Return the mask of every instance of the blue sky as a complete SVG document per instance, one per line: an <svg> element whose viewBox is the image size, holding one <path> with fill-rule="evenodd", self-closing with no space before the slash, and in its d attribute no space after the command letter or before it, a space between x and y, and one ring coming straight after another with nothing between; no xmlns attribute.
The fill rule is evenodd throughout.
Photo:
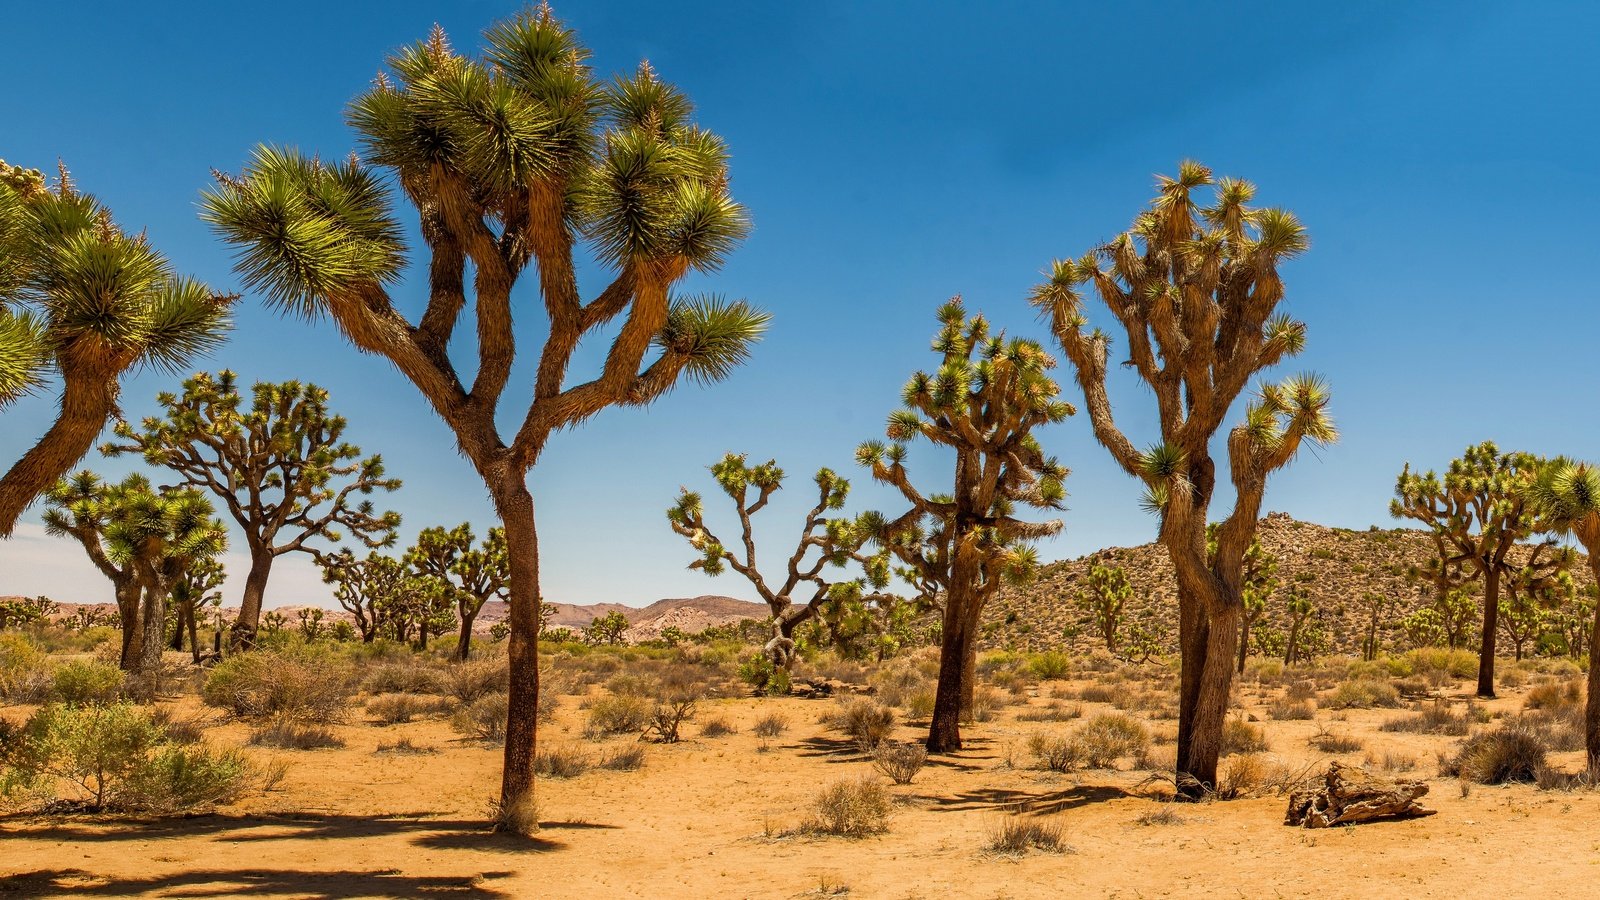
<svg viewBox="0 0 1600 900"><path fill-rule="evenodd" d="M753 361L730 382L707 390L684 386L648 410L613 410L554 441L534 475L548 600L637 603L707 592L753 596L734 576L712 580L684 569L690 554L662 517L680 484L711 488L704 467L729 449L780 460L793 482L770 516L768 560L788 555L797 511L810 503L808 474L824 464L854 476L853 508L894 507L850 462L855 444L878 435L908 373L928 364L933 307L956 292L1011 332L1044 336L1022 298L1052 257L1076 255L1120 231L1152 193L1152 177L1189 157L1259 184L1258 202L1294 209L1311 230L1313 250L1286 268L1288 311L1309 323L1309 349L1293 365L1327 375L1344 440L1296 463L1272 482L1265 507L1334 526L1388 524L1386 504L1400 464L1440 465L1481 438L1536 452L1599 457L1593 395L1597 288L1590 269L1600 185L1591 174L1600 134L1600 63L1591 50L1600 10L1588 4L1184 3L1083 4L625 3L558 3L604 72L629 71L644 57L696 100L700 122L729 140L734 191L752 213L755 231L723 271L690 287L750 298L776 317ZM231 289L230 255L195 217L210 169L236 170L256 142L280 142L338 157L354 146L341 112L393 49L441 23L464 52L511 3L285 3L272 4L38 4L8 11L9 51L0 58L0 158L47 169L58 157L131 228L143 227L181 269ZM302 378L327 386L355 441L382 454L406 486L392 497L409 538L423 525L492 521L482 487L414 390L382 360L356 355L329 325L280 319L247 295L231 342L202 367L234 367L244 380ZM1072 470L1065 534L1040 548L1046 559L1152 540L1155 523L1137 509L1138 488L1114 468L1080 416L1041 435ZM63 600L109 599L109 589L70 543L42 536L35 507L15 540L0 545L0 593L46 593ZM52 396L14 406L0 418L0 459L15 459L46 424ZM302 560L277 573L268 605L323 600L316 573ZM1125 428L1147 438L1153 412L1150 395L1125 380L1112 386ZM149 372L127 383L124 409L140 417L173 378ZM919 452L921 482L937 484L937 459ZM129 464L90 457L85 464L116 474ZM531 310L523 320L532 347L539 327Z"/></svg>

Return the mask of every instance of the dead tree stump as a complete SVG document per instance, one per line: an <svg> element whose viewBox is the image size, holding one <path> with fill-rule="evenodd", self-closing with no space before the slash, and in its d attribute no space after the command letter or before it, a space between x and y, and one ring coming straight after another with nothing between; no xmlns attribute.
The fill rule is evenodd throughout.
<svg viewBox="0 0 1600 900"><path fill-rule="evenodd" d="M1420 781L1394 780L1375 776L1358 767L1348 767L1333 761L1320 784L1309 785L1291 792L1285 824L1316 828L1358 823L1384 818L1406 818L1432 815L1437 811L1415 803L1417 799L1427 794L1428 786Z"/></svg>

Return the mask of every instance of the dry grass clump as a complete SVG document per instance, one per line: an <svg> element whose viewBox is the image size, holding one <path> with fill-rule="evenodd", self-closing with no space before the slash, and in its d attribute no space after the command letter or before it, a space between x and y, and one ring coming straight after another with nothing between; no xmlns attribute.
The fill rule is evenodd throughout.
<svg viewBox="0 0 1600 900"><path fill-rule="evenodd" d="M1036 767L1046 770L1061 773L1073 771L1082 766L1085 754L1084 747L1075 736L1048 735L1039 731L1029 737L1028 748L1034 758Z"/></svg>
<svg viewBox="0 0 1600 900"><path fill-rule="evenodd" d="M1016 717L1018 721L1033 722L1057 722L1073 720L1083 716L1084 710L1081 704L1075 703L1067 703L1060 700L1052 700L1040 706L1030 706L1022 710Z"/></svg>
<svg viewBox="0 0 1600 900"><path fill-rule="evenodd" d="M597 699L591 707L584 731L585 737L596 738L618 734L642 732L649 724L654 710L651 704L641 696L629 694L620 694Z"/></svg>
<svg viewBox="0 0 1600 900"><path fill-rule="evenodd" d="M1137 759L1147 751L1150 741L1148 729L1139 721L1127 715L1119 713L1108 713L1094 717L1076 731L1076 739L1082 748L1086 765L1091 768L1115 768L1117 761L1123 757L1131 756Z"/></svg>
<svg viewBox="0 0 1600 900"><path fill-rule="evenodd" d="M641 768L645 760L645 750L636 744L616 748L602 755L596 764L597 768L615 771L631 772Z"/></svg>
<svg viewBox="0 0 1600 900"><path fill-rule="evenodd" d="M702 722L699 729L699 736L707 738L717 738L737 734L738 730L726 717L716 716Z"/></svg>
<svg viewBox="0 0 1600 900"><path fill-rule="evenodd" d="M885 741L877 746L873 752L873 763L875 768L898 785L910 784L926 763L927 753L925 746L918 743L900 743Z"/></svg>
<svg viewBox="0 0 1600 900"><path fill-rule="evenodd" d="M814 801L812 814L802 826L803 830L813 833L849 837L862 837L886 831L891 800L887 790L877 781L869 776L840 779L825 788Z"/></svg>
<svg viewBox="0 0 1600 900"><path fill-rule="evenodd" d="M654 740L663 743L676 743L680 741L680 733L684 723L693 719L696 713L697 699L693 696L680 695L656 700L644 731L644 735L654 735Z"/></svg>
<svg viewBox="0 0 1600 900"><path fill-rule="evenodd" d="M1380 724L1380 730L1386 732L1403 732L1460 736L1466 735L1473 724L1488 722L1487 713L1475 704L1469 702L1461 713L1456 713L1449 702L1442 698L1431 703L1417 705L1415 713L1388 720Z"/></svg>
<svg viewBox="0 0 1600 900"><path fill-rule="evenodd" d="M1294 700L1288 698L1271 703L1267 709L1268 718L1278 721L1312 720L1315 715L1315 705L1310 699Z"/></svg>
<svg viewBox="0 0 1600 900"><path fill-rule="evenodd" d="M936 690L930 686L926 686L914 692L906 698L904 709L908 721L915 722L931 719L936 701Z"/></svg>
<svg viewBox="0 0 1600 900"><path fill-rule="evenodd" d="M408 737L402 737L392 743L380 743L374 752L378 754L413 755L424 755L435 754L440 751L432 746L416 744Z"/></svg>
<svg viewBox="0 0 1600 900"><path fill-rule="evenodd" d="M1368 768L1373 768L1385 773L1395 773L1408 772L1414 770L1418 763L1417 757L1411 755L1387 750L1380 754L1369 750L1364 759L1363 764Z"/></svg>
<svg viewBox="0 0 1600 900"><path fill-rule="evenodd" d="M415 718L433 709L434 705L415 694L381 694L368 700L365 710L378 724L387 725L409 723Z"/></svg>
<svg viewBox="0 0 1600 900"><path fill-rule="evenodd" d="M348 661L320 645L291 645L280 650L258 650L228 657L213 669L203 688L203 698L208 704L228 709L236 715L244 718L282 716L305 722L326 723L341 721L354 688L354 671Z"/></svg>
<svg viewBox="0 0 1600 900"><path fill-rule="evenodd" d="M1071 850L1065 843L1063 829L1059 823L1041 818L1010 815L999 820L991 829L985 850L993 854L1006 855L1021 855L1033 851L1060 853Z"/></svg>
<svg viewBox="0 0 1600 900"><path fill-rule="evenodd" d="M842 732L854 741L858 748L869 753L891 735L895 726L895 716L890 708L874 701L857 699L848 699L840 702L838 707L823 716L823 724Z"/></svg>
<svg viewBox="0 0 1600 900"><path fill-rule="evenodd" d="M485 658L457 663L449 667L443 675L449 694L466 705L490 694L507 692L509 688L509 665L506 659ZM549 691L552 696L557 692Z"/></svg>
<svg viewBox="0 0 1600 900"><path fill-rule="evenodd" d="M1308 738L1308 744L1320 751L1326 753L1344 753L1353 752L1363 749L1364 743L1358 738L1352 735L1331 731L1324 725L1319 724L1317 732Z"/></svg>
<svg viewBox="0 0 1600 900"><path fill-rule="evenodd" d="M1259 754L1240 754L1227 758L1221 765L1214 793L1217 799L1229 800L1250 796L1260 791L1271 773Z"/></svg>
<svg viewBox="0 0 1600 900"><path fill-rule="evenodd" d="M1188 819L1180 814L1169 804L1162 804L1155 809L1143 812L1135 820L1135 824L1142 826L1173 826L1187 823Z"/></svg>
<svg viewBox="0 0 1600 900"><path fill-rule="evenodd" d="M504 741L508 707L508 694L489 694L462 707L451 717L450 724L455 731L471 739L494 742Z"/></svg>
<svg viewBox="0 0 1600 900"><path fill-rule="evenodd" d="M771 712L756 721L752 729L753 733L760 738L769 739L782 735L788 729L788 719L780 713Z"/></svg>
<svg viewBox="0 0 1600 900"><path fill-rule="evenodd" d="M1535 782L1539 771L1545 767L1548 744L1546 735L1542 730L1527 723L1515 722L1480 732L1464 741L1455 757L1441 761L1441 774L1460 778L1464 781L1485 784L1500 784L1508 782Z"/></svg>
<svg viewBox="0 0 1600 900"><path fill-rule="evenodd" d="M1565 708L1579 706L1582 702L1582 681L1577 679L1562 681L1547 681L1536 685L1530 689L1524 700L1524 708L1528 710L1536 710L1559 711Z"/></svg>
<svg viewBox="0 0 1600 900"><path fill-rule="evenodd" d="M415 660L407 660L402 662L386 662L368 667L362 680L362 688L369 693L377 694L398 693L423 694L442 694L449 688L446 674L435 668Z"/></svg>
<svg viewBox="0 0 1600 900"><path fill-rule="evenodd" d="M250 745L274 747L280 749L309 750L339 748L345 746L345 742L329 729L321 724L298 721L287 717L278 717L251 731L248 741Z"/></svg>
<svg viewBox="0 0 1600 900"><path fill-rule="evenodd" d="M540 777L565 779L576 777L587 771L591 765L589 757L578 749L573 747L555 747L541 750L535 755L534 768L535 774Z"/></svg>
<svg viewBox="0 0 1600 900"><path fill-rule="evenodd" d="M1568 773L1546 765L1535 771L1535 784L1540 791L1558 791L1567 792L1593 789L1597 786L1596 778L1589 772Z"/></svg>
<svg viewBox="0 0 1600 900"><path fill-rule="evenodd" d="M1265 752L1269 747L1264 730L1241 717L1235 716L1226 720L1224 727L1221 751L1223 755Z"/></svg>
<svg viewBox="0 0 1600 900"><path fill-rule="evenodd" d="M1390 683L1373 678L1363 678L1342 682L1336 687L1323 704L1330 708L1338 709L1385 707L1392 708L1401 706L1399 693Z"/></svg>
<svg viewBox="0 0 1600 900"><path fill-rule="evenodd" d="M872 684L876 687L878 699L886 705L894 707L903 707L911 696L919 691L928 689L927 679L914 668L902 663L884 667L872 680Z"/></svg>

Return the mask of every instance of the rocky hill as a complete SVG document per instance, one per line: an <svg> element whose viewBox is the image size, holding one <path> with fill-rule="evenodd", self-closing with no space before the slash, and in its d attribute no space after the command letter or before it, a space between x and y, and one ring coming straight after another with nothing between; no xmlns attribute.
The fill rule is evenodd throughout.
<svg viewBox="0 0 1600 900"><path fill-rule="evenodd" d="M1329 651L1355 654L1364 635L1365 621L1357 600L1365 593L1379 593L1399 601L1400 609L1388 623L1432 602L1431 587L1406 578L1407 570L1423 564L1435 554L1432 541L1424 531L1398 528L1356 531L1295 520L1286 513L1271 513L1261 521L1258 536L1264 548L1277 557L1279 582L1305 588L1315 605L1314 621L1327 638ZM1105 646L1075 598L1088 589L1087 575L1093 563L1124 568L1134 596L1127 603L1130 620L1144 617L1171 630L1164 637L1169 647L1175 643L1176 592L1170 560L1160 544L1151 543L1129 548L1109 548L1078 558L1044 565L1034 583L1020 588L1003 588L985 611L985 646L1032 650L1059 649L1082 652ZM1268 608L1269 623L1282 624L1282 590ZM1572 575L1583 586L1593 581L1582 561Z"/></svg>
<svg viewBox="0 0 1600 900"><path fill-rule="evenodd" d="M748 618L766 618L768 611L766 605L718 595L703 595L698 597L661 599L641 609L614 603L603 603L583 605L555 603L556 611L550 622L551 627L583 628L595 619L613 612L620 612L631 624L626 636L631 642L656 638L663 629L673 625L688 634ZM507 604L490 602L481 612L475 624L476 630L485 631L496 622L503 621L507 613Z"/></svg>

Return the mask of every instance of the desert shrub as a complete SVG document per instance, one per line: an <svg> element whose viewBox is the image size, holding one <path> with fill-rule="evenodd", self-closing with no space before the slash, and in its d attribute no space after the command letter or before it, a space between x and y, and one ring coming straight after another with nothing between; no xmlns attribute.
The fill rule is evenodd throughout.
<svg viewBox="0 0 1600 900"><path fill-rule="evenodd" d="M746 657L740 664L737 673L740 680L750 685L758 695L787 695L792 688L788 671L774 665L772 661L765 653L757 652Z"/></svg>
<svg viewBox="0 0 1600 900"><path fill-rule="evenodd" d="M59 666L51 673L48 694L50 701L71 705L96 705L114 702L123 694L124 675L118 667L91 660L73 660Z"/></svg>
<svg viewBox="0 0 1600 900"><path fill-rule="evenodd" d="M500 658L485 658L456 663L445 670L443 677L450 695L464 703L471 703L487 695L509 691L509 666L507 660ZM552 696L556 693L549 691Z"/></svg>
<svg viewBox="0 0 1600 900"><path fill-rule="evenodd" d="M1104 703L1119 707L1126 703L1130 693L1126 686L1119 684L1110 684L1092 683L1083 687L1078 693L1078 699L1087 702Z"/></svg>
<svg viewBox="0 0 1600 900"><path fill-rule="evenodd" d="M14 632L0 632L0 699L24 703L38 702L46 696L50 682L50 672L46 652L26 635Z"/></svg>
<svg viewBox="0 0 1600 900"><path fill-rule="evenodd" d="M645 752L643 748L635 744L617 748L602 755L596 764L598 768L615 771L634 771L642 767L645 757Z"/></svg>
<svg viewBox="0 0 1600 900"><path fill-rule="evenodd" d="M1448 700L1441 699L1427 704L1419 703L1415 713L1387 720L1380 725L1380 730L1386 732L1404 732L1461 736L1468 733L1472 724L1487 721L1485 712L1475 705L1469 703L1464 711L1457 715Z"/></svg>
<svg viewBox="0 0 1600 900"><path fill-rule="evenodd" d="M716 738L738 733L736 728L727 718L720 716L716 716L705 721L700 725L699 732L700 736L707 738Z"/></svg>
<svg viewBox="0 0 1600 900"><path fill-rule="evenodd" d="M696 699L692 696L678 696L656 700L645 729L646 736L653 734L659 743L677 743L681 739L680 734L683 723L694 718L696 710Z"/></svg>
<svg viewBox="0 0 1600 900"><path fill-rule="evenodd" d="M927 688L926 679L912 667L904 665L897 665L881 670L871 681L877 689L877 698L886 705L896 707L904 706L909 697L918 691Z"/></svg>
<svg viewBox="0 0 1600 900"><path fill-rule="evenodd" d="M936 691L930 687L924 687L910 695L905 704L906 718L911 721L928 720L932 715L936 700Z"/></svg>
<svg viewBox="0 0 1600 900"><path fill-rule="evenodd" d="M990 853L1010 855L1024 854L1032 850L1055 853L1067 850L1061 826L1056 822L1038 818L1010 815L1002 818L992 827L985 848Z"/></svg>
<svg viewBox="0 0 1600 900"><path fill-rule="evenodd" d="M1483 784L1500 784L1508 782L1534 782L1538 771L1545 766L1547 750L1546 739L1539 729L1523 723L1515 723L1482 731L1463 742L1456 756L1444 762L1440 774L1458 777L1465 781Z"/></svg>
<svg viewBox="0 0 1600 900"><path fill-rule="evenodd" d="M824 788L813 803L812 815L803 826L805 830L813 833L850 837L861 837L886 831L891 800L888 793L881 784L869 776L842 779Z"/></svg>
<svg viewBox="0 0 1600 900"><path fill-rule="evenodd" d="M1559 710L1566 707L1574 707L1582 703L1582 681L1575 679L1562 681L1547 681L1536 685L1530 689L1524 700L1524 708L1530 710Z"/></svg>
<svg viewBox="0 0 1600 900"><path fill-rule="evenodd" d="M375 694L394 693L431 694L443 694L448 688L448 681L445 673L435 668L410 659L396 662L383 662L368 668L362 681L362 689Z"/></svg>
<svg viewBox="0 0 1600 900"><path fill-rule="evenodd" d="M0 793L28 790L98 809L158 812L187 810L231 799L243 790L250 774L242 757L236 752L175 744L148 711L125 702L91 706L47 705L2 743L5 766L0 771ZM72 796L60 796L64 786Z"/></svg>
<svg viewBox="0 0 1600 900"><path fill-rule="evenodd" d="M1006 694L989 687L984 687L974 692L972 703L970 708L962 718L963 722L987 722L993 720L998 710L1004 707L1009 702Z"/></svg>
<svg viewBox="0 0 1600 900"><path fill-rule="evenodd" d="M1446 676L1459 679L1473 678L1477 675L1479 659L1477 654L1469 650L1459 648L1423 647L1406 652L1405 658L1415 674Z"/></svg>
<svg viewBox="0 0 1600 900"><path fill-rule="evenodd" d="M460 708L451 716L450 723L453 730L470 739L493 742L504 741L508 706L508 694L490 694Z"/></svg>
<svg viewBox="0 0 1600 900"><path fill-rule="evenodd" d="M1091 768L1114 768L1118 759L1127 756L1141 756L1149 746L1149 732L1143 724L1129 716L1117 712L1095 716L1076 731L1076 739L1082 745L1085 762Z"/></svg>
<svg viewBox="0 0 1600 900"><path fill-rule="evenodd" d="M624 672L613 676L605 682L605 689L616 696L637 697L649 697L660 689L659 681L634 672Z"/></svg>
<svg viewBox="0 0 1600 900"><path fill-rule="evenodd" d="M1395 688L1387 682L1374 679L1358 679L1340 683L1323 704L1333 709L1386 707L1400 707L1400 697Z"/></svg>
<svg viewBox="0 0 1600 900"><path fill-rule="evenodd" d="M1079 704L1074 703L1070 704L1057 700L1053 700L1041 706L1026 708L1017 715L1018 721L1041 722L1060 722L1080 718L1083 714L1083 707Z"/></svg>
<svg viewBox="0 0 1600 900"><path fill-rule="evenodd" d="M1268 717L1277 721L1310 720L1314 718L1315 712L1315 705L1309 700L1301 700L1297 701L1285 699L1271 703L1268 707L1267 712Z"/></svg>
<svg viewBox="0 0 1600 900"><path fill-rule="evenodd" d="M1179 814L1171 805L1163 804L1152 810L1148 810L1140 814L1135 820L1135 824L1142 826L1172 826L1184 824L1189 820L1185 817Z"/></svg>
<svg viewBox="0 0 1600 900"><path fill-rule="evenodd" d="M1279 659L1261 658L1253 658L1247 662L1246 670L1244 676L1246 680L1263 685L1276 683L1282 679L1284 671L1283 663Z"/></svg>
<svg viewBox="0 0 1600 900"><path fill-rule="evenodd" d="M901 743L885 741L877 746L873 752L873 763L875 768L898 785L910 784L916 775L926 763L927 753L925 746L918 743Z"/></svg>
<svg viewBox="0 0 1600 900"><path fill-rule="evenodd" d="M208 704L224 708L241 717L287 716L307 722L326 723L339 721L343 716L347 701L353 692L353 670L345 660L320 645L290 644L279 650L259 650L230 656L214 668L203 687L203 698Z"/></svg>
<svg viewBox="0 0 1600 900"><path fill-rule="evenodd" d="M299 721L289 717L276 717L265 724L252 729L248 740L251 745L273 747L281 749L309 750L337 748L345 746L345 742L324 725Z"/></svg>
<svg viewBox="0 0 1600 900"><path fill-rule="evenodd" d="M1546 765L1538 768L1535 773L1535 785L1541 791L1572 791L1593 789L1596 785L1596 778L1588 772L1568 773Z"/></svg>
<svg viewBox="0 0 1600 900"><path fill-rule="evenodd" d="M1224 726L1221 752L1225 755L1264 752L1269 748L1263 729L1238 716L1227 718Z"/></svg>
<svg viewBox="0 0 1600 900"><path fill-rule="evenodd" d="M541 750L536 754L534 766L535 774L540 777L555 778L571 778L582 774L590 768L591 762L588 756L575 747L555 747Z"/></svg>
<svg viewBox="0 0 1600 900"><path fill-rule="evenodd" d="M539 694L536 709L536 720L540 723L547 723L553 720L555 712L560 703L559 697L555 691L542 689Z"/></svg>
<svg viewBox="0 0 1600 900"><path fill-rule="evenodd" d="M437 748L425 745L416 744L408 737L402 737L392 743L379 743L374 752L378 754L419 755L434 754L439 752Z"/></svg>
<svg viewBox="0 0 1600 900"><path fill-rule="evenodd" d="M630 695L614 695L598 699L590 708L588 720L584 733L591 738L617 734L642 732L649 724L653 711L652 705L642 697Z"/></svg>
<svg viewBox="0 0 1600 900"><path fill-rule="evenodd" d="M756 736L766 739L773 738L781 735L788 729L788 719L781 714L774 712L765 715L756 721L752 730Z"/></svg>
<svg viewBox="0 0 1600 900"><path fill-rule="evenodd" d="M1028 669L1033 675L1042 680L1064 680L1071 674L1072 666L1070 657L1065 653L1058 651L1046 651L1032 656L1028 663Z"/></svg>
<svg viewBox="0 0 1600 900"><path fill-rule="evenodd" d="M1029 737L1028 747L1037 767L1050 771L1064 773L1072 771L1080 767L1084 760L1084 747L1076 737L1035 733Z"/></svg>
<svg viewBox="0 0 1600 900"><path fill-rule="evenodd" d="M870 752L889 737L895 726L895 717L891 709L874 701L857 699L848 699L840 702L837 708L829 715L827 724L845 733L863 752Z"/></svg>
<svg viewBox="0 0 1600 900"><path fill-rule="evenodd" d="M1217 798L1225 800L1236 799L1252 795L1260 790L1267 775L1266 767L1259 754L1240 754L1228 758L1220 768L1215 793Z"/></svg>
<svg viewBox="0 0 1600 900"><path fill-rule="evenodd" d="M1351 735L1330 731L1324 726L1319 726L1318 731L1307 739L1309 745L1324 753L1344 753L1357 751L1363 749L1364 745L1361 740Z"/></svg>
<svg viewBox="0 0 1600 900"><path fill-rule="evenodd" d="M429 702L411 694L382 694L368 700L365 707L367 713L380 724L389 725L409 722L434 707Z"/></svg>
<svg viewBox="0 0 1600 900"><path fill-rule="evenodd" d="M1416 768L1418 762L1416 757L1408 754L1386 750L1380 754L1370 751L1366 755L1364 759L1364 765L1369 768L1374 768L1386 773L1408 772Z"/></svg>

